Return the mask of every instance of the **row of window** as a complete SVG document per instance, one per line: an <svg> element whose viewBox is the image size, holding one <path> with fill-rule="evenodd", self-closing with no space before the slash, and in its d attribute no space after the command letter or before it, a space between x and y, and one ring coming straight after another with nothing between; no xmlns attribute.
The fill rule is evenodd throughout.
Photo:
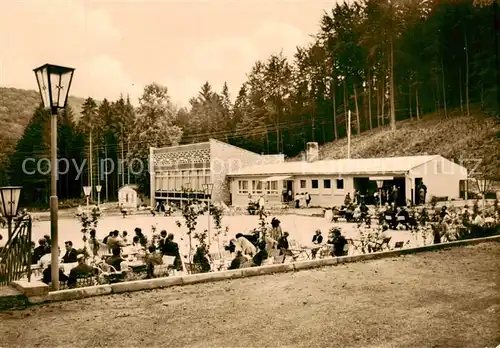
<svg viewBox="0 0 500 348"><path fill-rule="evenodd" d="M280 193L278 186L278 181L274 181L264 182L256 180L252 180L252 191L249 190L249 180L238 180L238 192L241 194L246 194L250 193L259 195L264 193L264 192L268 195L279 195Z"/></svg>
<svg viewBox="0 0 500 348"><path fill-rule="evenodd" d="M325 189L331 189L332 187L332 180L330 179L323 179L323 184L322 188ZM335 180L336 184L336 189L339 190L343 190L344 188L344 180L342 179L337 179ZM320 180L316 179L312 179L311 182L311 189L319 189L319 186ZM303 189L308 189L307 184L307 180L300 180L300 188Z"/></svg>
<svg viewBox="0 0 500 348"><path fill-rule="evenodd" d="M187 183L190 183L190 189L197 191L203 191L203 184L207 184L211 182L211 176L209 170L176 170L172 171L168 171L157 174L155 181L155 190L174 191L180 191L185 187Z"/></svg>
<svg viewBox="0 0 500 348"><path fill-rule="evenodd" d="M274 181L264 182L256 180L251 180L252 186L250 191L249 186L249 180L238 180L238 194L246 194L250 193L259 195L260 194L266 193L269 195L278 195L281 193L278 187L278 181ZM300 189L305 190L309 189L312 191L320 188L320 180L322 183L322 189L331 190L332 188L332 179L322 179L324 180L314 179L310 180L310 187L308 187L308 180L301 179L300 182ZM337 190L344 190L344 179L335 179L335 186ZM286 189L286 182L283 182L283 189Z"/></svg>

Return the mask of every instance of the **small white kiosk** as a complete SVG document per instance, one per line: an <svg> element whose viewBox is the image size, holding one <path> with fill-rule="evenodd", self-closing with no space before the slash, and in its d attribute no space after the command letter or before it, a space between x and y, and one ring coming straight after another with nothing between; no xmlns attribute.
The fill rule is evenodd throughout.
<svg viewBox="0 0 500 348"><path fill-rule="evenodd" d="M141 205L142 201L139 196L138 187L137 185L126 185L121 187L118 191L118 199L120 207L131 209L135 209Z"/></svg>

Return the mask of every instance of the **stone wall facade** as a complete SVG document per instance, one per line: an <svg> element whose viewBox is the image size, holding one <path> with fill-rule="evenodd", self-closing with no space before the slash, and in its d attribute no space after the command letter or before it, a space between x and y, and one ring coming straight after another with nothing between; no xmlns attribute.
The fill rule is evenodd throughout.
<svg viewBox="0 0 500 348"><path fill-rule="evenodd" d="M211 138L210 142L211 162L212 182L214 183L213 198L216 201L222 201L227 204L231 204L231 197L230 182L227 174L245 167L267 163L266 161L280 161L280 157L283 159L280 163L284 162L284 156L272 156L261 155Z"/></svg>
<svg viewBox="0 0 500 348"><path fill-rule="evenodd" d="M165 167L175 167L175 166L198 163L210 163L210 143L199 143L197 144L192 144L156 149L153 150L153 167L155 171Z"/></svg>
<svg viewBox="0 0 500 348"><path fill-rule="evenodd" d="M227 204L231 204L231 195L227 173L238 170L248 166L284 162L284 155L261 155L211 138L209 142L185 145L156 149L152 149L150 154L151 172L150 171L152 206L156 205L155 196L157 189L155 186L156 182L156 177L167 170L201 167L210 168L211 181L214 185L212 195L212 201L221 201Z"/></svg>

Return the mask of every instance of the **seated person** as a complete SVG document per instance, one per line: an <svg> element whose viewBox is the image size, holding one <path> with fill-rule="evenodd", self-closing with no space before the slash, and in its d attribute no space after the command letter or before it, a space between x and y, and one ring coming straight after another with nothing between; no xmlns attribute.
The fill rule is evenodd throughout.
<svg viewBox="0 0 500 348"><path fill-rule="evenodd" d="M102 241L103 244L107 245L107 243L108 239L112 237L113 233L113 231L110 231L106 237L104 237L104 239Z"/></svg>
<svg viewBox="0 0 500 348"><path fill-rule="evenodd" d="M259 237L259 232L257 231L255 231L251 234L245 234L247 235L240 234L246 239L252 244L253 244L256 248L258 243Z"/></svg>
<svg viewBox="0 0 500 348"><path fill-rule="evenodd" d="M242 252L243 251L239 250L236 252L236 256L232 261L228 269L229 270L238 269L240 268L248 262L247 258L244 257Z"/></svg>
<svg viewBox="0 0 500 348"><path fill-rule="evenodd" d="M44 270L42 276L42 282L46 284L50 284L52 279L51 268L51 262L49 262L47 266ZM63 269L62 265L59 269L59 281L62 282L67 282L68 280L68 276L65 275L63 271L64 267Z"/></svg>
<svg viewBox="0 0 500 348"><path fill-rule="evenodd" d="M388 224L391 229L396 229L398 224L397 217L397 215L399 212L395 206L393 202L392 205L387 207L384 213L385 222Z"/></svg>
<svg viewBox="0 0 500 348"><path fill-rule="evenodd" d="M82 278L86 278L92 276L96 274L96 270L92 267L87 264L86 264L85 260L84 255L81 254L77 256L78 265L72 269L71 269L68 281L68 287L72 287L76 286L77 280L77 279Z"/></svg>
<svg viewBox="0 0 500 348"><path fill-rule="evenodd" d="M405 227L405 229L408 229L409 223L409 213L405 208L403 205L397 214L396 218L399 223Z"/></svg>
<svg viewBox="0 0 500 348"><path fill-rule="evenodd" d="M65 263L73 263L77 262L77 251L73 247L72 241L66 241L65 244L66 252L62 259L62 262Z"/></svg>
<svg viewBox="0 0 500 348"><path fill-rule="evenodd" d="M109 235L106 243L108 247L108 249L112 250L117 247L119 248L123 247L127 246L126 245L123 241L119 235L119 231L118 230L114 230Z"/></svg>
<svg viewBox="0 0 500 348"><path fill-rule="evenodd" d="M162 256L158 251L157 253L156 249L153 245L148 247L148 253L145 258L145 261L147 265L147 273L149 278L153 277L154 270L154 266L163 264L163 261Z"/></svg>
<svg viewBox="0 0 500 348"><path fill-rule="evenodd" d="M135 236L134 235L132 244L131 249L133 252L134 253L140 253L144 251L144 248L140 242L140 238L137 236Z"/></svg>
<svg viewBox="0 0 500 348"><path fill-rule="evenodd" d="M105 262L109 265L113 267L116 271L120 271L121 269L121 264L124 260L125 261L121 256L121 252L120 248L116 247L117 248L112 249L112 256L108 257Z"/></svg>
<svg viewBox="0 0 500 348"><path fill-rule="evenodd" d="M252 257L257 253L257 249L254 244L253 244L246 238L240 233L239 233L234 237L236 238L233 242L236 251L242 251L243 255L248 255Z"/></svg>
<svg viewBox="0 0 500 348"><path fill-rule="evenodd" d="M130 241L129 243L128 233L127 231L123 231L122 234L121 238L122 238L123 243L127 246L131 245Z"/></svg>
<svg viewBox="0 0 500 348"><path fill-rule="evenodd" d="M429 213L428 212L426 208L423 208L420 214L419 215L418 219L421 224L424 225L428 222L430 221Z"/></svg>
<svg viewBox="0 0 500 348"><path fill-rule="evenodd" d="M236 248L236 247L233 241L235 240L230 240L228 245L224 246L224 250L231 252L229 253L234 253Z"/></svg>
<svg viewBox="0 0 500 348"><path fill-rule="evenodd" d="M317 229L319 230L316 230L314 235L312 239L312 243L315 245L321 245L323 241L323 238L321 230ZM312 258L315 259L317 253L320 248L321 247L316 247L311 250Z"/></svg>
<svg viewBox="0 0 500 348"><path fill-rule="evenodd" d="M253 265L256 266L261 266L263 261L267 259L268 258L268 254L266 250L266 244L265 242L261 242L259 245L259 250L255 256L253 258Z"/></svg>
<svg viewBox="0 0 500 348"><path fill-rule="evenodd" d="M332 231L332 234L327 242L328 244L332 244L334 248L333 249L333 256L338 256L336 257L344 256L344 247L347 243L347 241L343 235L341 233L340 229L337 228Z"/></svg>
<svg viewBox="0 0 500 348"><path fill-rule="evenodd" d="M361 218L366 218L369 214L369 210L366 204L364 202L362 203L361 204L359 208L361 213Z"/></svg>
<svg viewBox="0 0 500 348"><path fill-rule="evenodd" d="M289 234L288 232L284 232L282 237L278 240L278 245L277 247L280 251L280 255L284 255L291 256L292 254L292 252L290 251L288 238Z"/></svg>
<svg viewBox="0 0 500 348"><path fill-rule="evenodd" d="M174 241L174 235L172 233L168 234L168 235L162 250L163 255L170 256L174 256L175 258L174 263L174 267L175 269L180 271L182 269L182 265L179 248L178 244Z"/></svg>
<svg viewBox="0 0 500 348"><path fill-rule="evenodd" d="M39 261L44 255L52 253L48 245L47 244L46 240L42 238L42 239L39 240L39 246L34 249L33 254L33 262L38 263Z"/></svg>

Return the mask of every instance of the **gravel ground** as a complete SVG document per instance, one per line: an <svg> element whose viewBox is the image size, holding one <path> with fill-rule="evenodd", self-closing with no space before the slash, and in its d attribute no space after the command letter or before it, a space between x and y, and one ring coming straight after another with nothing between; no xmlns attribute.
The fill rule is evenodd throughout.
<svg viewBox="0 0 500 348"><path fill-rule="evenodd" d="M155 346L180 347L413 347L494 347L500 344L500 243L492 242L394 258L342 265L320 269L150 291L98 297L76 301L35 306L26 310L0 313L0 347L54 347L58 346L75 347L150 347Z"/></svg>

